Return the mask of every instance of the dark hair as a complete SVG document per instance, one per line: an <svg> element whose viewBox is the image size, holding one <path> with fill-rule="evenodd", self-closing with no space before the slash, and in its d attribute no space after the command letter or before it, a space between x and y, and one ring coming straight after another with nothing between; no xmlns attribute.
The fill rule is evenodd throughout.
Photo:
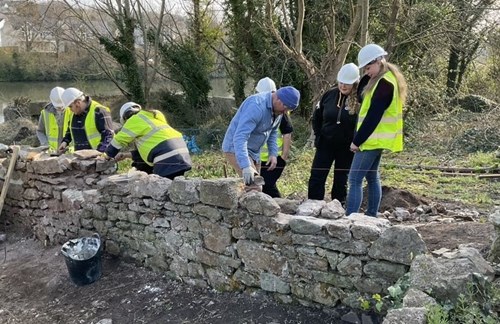
<svg viewBox="0 0 500 324"><path fill-rule="evenodd" d="M123 114L123 120L125 121L129 119L132 116L136 114L141 110L133 107L129 109Z"/></svg>

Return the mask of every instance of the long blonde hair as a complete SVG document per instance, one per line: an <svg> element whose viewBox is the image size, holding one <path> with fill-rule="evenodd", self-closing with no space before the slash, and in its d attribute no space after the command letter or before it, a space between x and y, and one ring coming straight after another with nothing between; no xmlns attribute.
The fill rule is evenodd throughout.
<svg viewBox="0 0 500 324"><path fill-rule="evenodd" d="M383 59L381 61L382 66L378 75L370 79L363 91L362 95L365 96L365 94L372 90L373 88L383 76L387 71L391 71L394 75L396 79L398 86L398 91L400 100L403 105L406 101L408 89L406 81L404 77L399 68L395 65L386 61L387 60Z"/></svg>
<svg viewBox="0 0 500 324"><path fill-rule="evenodd" d="M358 100L357 91L358 86L359 82L355 82L357 83L354 83L352 88L351 91L347 97L348 99L348 109L349 115L351 115L358 114L360 109L360 104Z"/></svg>

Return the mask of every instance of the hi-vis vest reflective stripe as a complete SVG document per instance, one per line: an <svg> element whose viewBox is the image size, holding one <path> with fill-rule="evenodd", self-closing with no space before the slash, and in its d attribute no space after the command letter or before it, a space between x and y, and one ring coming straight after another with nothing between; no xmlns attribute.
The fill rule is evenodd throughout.
<svg viewBox="0 0 500 324"><path fill-rule="evenodd" d="M111 145L118 149L121 149L130 143L135 140L135 143L141 157L147 164L152 166L155 163L169 158L178 154L190 154L182 137L182 134L168 125L162 113L158 111L156 113L157 117L155 118L153 113L148 111L142 111L130 117L125 123L120 131L116 134L111 143ZM166 140L169 150L163 154L155 157L153 161L149 161L148 157L150 153L156 146ZM143 133L145 126L146 123L148 129L147 133Z"/></svg>
<svg viewBox="0 0 500 324"><path fill-rule="evenodd" d="M95 112L96 108L108 110L106 111L110 112L109 108L102 105L96 101L92 100L90 105L89 110L85 119L85 132L87 137L88 143L89 141L91 148L96 150L101 140L101 135L97 129L96 124L95 116ZM70 129L73 141L74 143L74 138L72 128ZM71 126L72 124L73 114L71 117ZM75 144L76 147L76 143Z"/></svg>
<svg viewBox="0 0 500 324"><path fill-rule="evenodd" d="M392 84L394 88L392 101L390 105L385 111L381 120L373 132L365 142L361 144L360 149L361 151L379 149L386 149L396 153L403 150L403 131L402 104L399 95L399 91L397 81L392 72L389 71L384 74L383 78ZM357 126L358 131L370 107L374 89L378 86L378 82L369 93L366 93L361 105Z"/></svg>
<svg viewBox="0 0 500 324"><path fill-rule="evenodd" d="M269 155L269 154L267 143L267 141L261 149L260 160L263 161L268 161ZM279 129L278 130L277 144L278 148L278 155L282 155L283 143L283 137Z"/></svg>
<svg viewBox="0 0 500 324"><path fill-rule="evenodd" d="M70 109L66 108L64 112L63 124L61 126L62 135L60 132L60 129L55 115L51 113L46 111L45 109L40 112L44 121L45 131L48 141L49 147L52 149L57 150L60 144L60 139L62 139L66 133L70 119L71 119L72 113Z"/></svg>

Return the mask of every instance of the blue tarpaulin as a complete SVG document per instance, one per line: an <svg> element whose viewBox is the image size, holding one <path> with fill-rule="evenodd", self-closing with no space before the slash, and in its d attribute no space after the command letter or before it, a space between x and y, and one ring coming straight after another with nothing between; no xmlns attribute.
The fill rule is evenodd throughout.
<svg viewBox="0 0 500 324"><path fill-rule="evenodd" d="M198 154L202 153L201 149L198 146L196 142L196 136L194 135L190 136L186 135L183 135L183 138L186 143L190 153L194 154Z"/></svg>

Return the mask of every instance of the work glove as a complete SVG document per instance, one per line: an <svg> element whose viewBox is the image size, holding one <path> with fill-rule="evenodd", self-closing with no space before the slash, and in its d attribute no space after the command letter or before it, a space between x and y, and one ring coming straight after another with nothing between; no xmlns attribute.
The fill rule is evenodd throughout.
<svg viewBox="0 0 500 324"><path fill-rule="evenodd" d="M254 183L255 175L259 173L251 166L248 167L244 168L242 171L244 181L246 185L250 185Z"/></svg>

